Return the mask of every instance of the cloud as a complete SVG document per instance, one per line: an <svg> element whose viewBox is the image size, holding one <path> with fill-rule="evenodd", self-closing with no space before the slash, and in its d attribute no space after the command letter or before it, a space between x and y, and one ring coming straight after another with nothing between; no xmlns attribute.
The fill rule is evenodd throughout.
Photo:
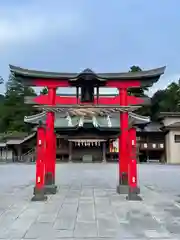
<svg viewBox="0 0 180 240"><path fill-rule="evenodd" d="M19 5L13 5L5 6L0 9L0 48L2 49L13 45L20 46L23 44L28 44L37 43L37 41L43 41L43 36L44 39L58 36L69 36L76 35L80 29L81 23L81 18L77 11L71 8L64 7L57 1L51 2L51 5L41 1L31 2L34 4L28 5L29 4Z"/></svg>

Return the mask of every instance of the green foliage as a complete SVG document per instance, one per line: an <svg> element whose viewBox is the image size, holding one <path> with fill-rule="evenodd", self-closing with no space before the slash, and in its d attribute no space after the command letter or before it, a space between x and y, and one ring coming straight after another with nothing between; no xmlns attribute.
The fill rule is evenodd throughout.
<svg viewBox="0 0 180 240"><path fill-rule="evenodd" d="M158 117L160 112L179 112L180 110L180 87L179 83L172 82L165 90L158 90L153 96L151 102L150 114L152 118L152 120L157 120Z"/></svg>
<svg viewBox="0 0 180 240"><path fill-rule="evenodd" d="M145 91L149 90L148 89L147 87L142 87L138 88L129 88L128 92L130 96L131 95L139 97L144 97L146 96ZM130 71L128 72L139 72L143 70L138 66L133 65L133 66L130 67Z"/></svg>
<svg viewBox="0 0 180 240"><path fill-rule="evenodd" d="M179 112L180 110L180 79L178 83L172 82L167 88L163 90L159 90L152 96L151 101L151 106L144 106L139 109L135 112L142 115L151 116L152 121L153 120L158 120L158 115L159 117L160 112ZM145 87L141 88L135 88L129 89L129 94L139 97L147 97L146 93L149 89ZM133 65L130 69L130 72L138 72L143 70L138 66Z"/></svg>
<svg viewBox="0 0 180 240"><path fill-rule="evenodd" d="M139 67L140 66L135 65L134 65L130 67L130 72L139 72L143 70Z"/></svg>
<svg viewBox="0 0 180 240"><path fill-rule="evenodd" d="M48 94L48 90L47 87L45 87L40 91L40 95L44 95Z"/></svg>
<svg viewBox="0 0 180 240"><path fill-rule="evenodd" d="M132 95L138 97L147 97L146 93L144 93L148 91L148 88L146 87L141 87L139 88L129 88L128 91L129 95ZM150 111L149 107L145 106L142 106L141 108L136 111L136 113L142 115L149 116L150 112ZM130 67L130 71L128 72L139 72L143 70L138 66L134 65Z"/></svg>
<svg viewBox="0 0 180 240"><path fill-rule="evenodd" d="M34 90L32 88L28 87L24 87L21 82L17 79L12 76L14 75L10 75L6 85L6 90L2 105L1 103L0 106L0 131L3 132L7 132L20 131L25 132L30 130L30 126L26 125L24 122L24 116L33 114L34 110L32 106L24 103L24 96L35 96L36 94Z"/></svg>

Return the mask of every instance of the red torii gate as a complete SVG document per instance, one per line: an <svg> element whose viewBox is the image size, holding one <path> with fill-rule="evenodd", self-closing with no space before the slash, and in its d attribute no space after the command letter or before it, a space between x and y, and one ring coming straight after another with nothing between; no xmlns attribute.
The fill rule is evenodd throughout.
<svg viewBox="0 0 180 240"><path fill-rule="evenodd" d="M13 74L26 85L30 86L47 87L48 89L48 94L35 97L31 102L38 104L48 105L52 107L58 104L59 105L90 104L94 106L101 105L107 105L127 107L129 105L142 105L144 100L133 96L128 96L127 90L130 88L144 86L150 86L159 79L165 70L165 67L151 70L133 73L100 73L96 74L88 69L79 74L75 73L56 73L37 71L25 69L10 65L10 69ZM55 145L56 137L54 133L54 112L52 111L47 112L46 126L39 126L37 137L37 149L36 172L36 183L33 200L45 200L46 198L45 193L56 193L55 178L55 172L56 152ZM136 133L135 128L132 128L129 133L128 124L128 111L120 112L121 132L119 139L119 183L117 187L117 193L128 193L128 199L139 200L138 196L139 190L137 186L136 167L136 155L130 154L136 146ZM113 97L112 98L106 97L94 97L94 88L99 89L101 86L117 88L119 91L119 96ZM77 93L77 97L66 97L56 96L56 89L59 87L75 87L82 89L81 98Z"/></svg>

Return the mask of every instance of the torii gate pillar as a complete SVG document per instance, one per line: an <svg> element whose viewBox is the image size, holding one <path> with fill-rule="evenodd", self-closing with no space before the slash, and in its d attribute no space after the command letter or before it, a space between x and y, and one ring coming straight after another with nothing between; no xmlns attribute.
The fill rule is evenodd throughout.
<svg viewBox="0 0 180 240"><path fill-rule="evenodd" d="M36 183L34 189L34 195L31 200L34 201L43 201L47 200L47 197L45 195L44 181L45 171L45 150L45 129L43 126L39 126L37 130L37 146L36 153L37 151L36 160Z"/></svg>
<svg viewBox="0 0 180 240"><path fill-rule="evenodd" d="M139 196L140 192L140 189L137 184L138 184L137 164L137 157L136 140L136 129L133 127L129 129L129 149L130 155L128 167L128 182L129 186L128 191L128 195L126 198L127 200L136 201L140 201L143 199Z"/></svg>
<svg viewBox="0 0 180 240"><path fill-rule="evenodd" d="M120 127L119 146L119 182L117 188L117 192L120 194L127 194L128 192L128 169L129 155L128 146L129 142L128 133L128 112L121 112L120 115ZM128 105L127 96L128 98L127 89L125 88L121 88L120 90L119 88L120 100L120 105L122 106L126 106Z"/></svg>
<svg viewBox="0 0 180 240"><path fill-rule="evenodd" d="M55 148L56 142L56 136L54 133L54 129L55 113L52 111L48 111L46 117L46 152L45 171L45 193L48 194L55 194L57 190L57 186L55 184L55 173L56 155L56 146ZM53 106L55 105L56 93L56 88L50 88L49 86L48 91L48 95L51 106Z"/></svg>

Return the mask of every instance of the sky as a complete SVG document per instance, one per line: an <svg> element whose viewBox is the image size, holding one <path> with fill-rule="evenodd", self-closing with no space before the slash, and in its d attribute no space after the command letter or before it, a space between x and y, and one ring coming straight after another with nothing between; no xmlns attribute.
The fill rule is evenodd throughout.
<svg viewBox="0 0 180 240"><path fill-rule="evenodd" d="M137 65L146 70L163 66L167 66L165 74L161 78L150 90L149 95L152 95L156 90L164 88L173 81L177 81L180 77L180 32L179 28L180 24L180 0L153 0L149 1L141 0L1 0L0 5L0 74L6 81L9 74L9 64L31 69L62 72L80 72L86 68L90 68L96 72L124 72L129 70L130 66ZM5 90L5 85L0 85L0 91L2 94ZM105 89L104 92L110 93L116 91L113 89ZM72 90L58 89L59 93Z"/></svg>

